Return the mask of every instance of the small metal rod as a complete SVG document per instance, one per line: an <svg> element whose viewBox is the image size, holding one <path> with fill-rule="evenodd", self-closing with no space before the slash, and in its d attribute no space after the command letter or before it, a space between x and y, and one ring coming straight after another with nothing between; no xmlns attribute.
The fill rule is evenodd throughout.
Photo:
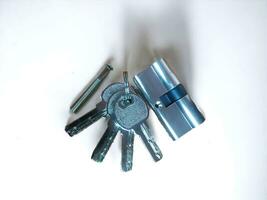
<svg viewBox="0 0 267 200"><path fill-rule="evenodd" d="M122 103L123 105L123 107L127 107L128 105L132 104L132 98L130 94L130 88L128 78L128 73L129 72L125 71L123 73L123 78L125 86L125 93L124 98Z"/></svg>
<svg viewBox="0 0 267 200"><path fill-rule="evenodd" d="M123 77L125 85L125 93L128 95L130 93L129 88L128 76L128 72L126 71L123 72Z"/></svg>
<svg viewBox="0 0 267 200"><path fill-rule="evenodd" d="M71 112L75 113L79 112L79 111L85 104L93 95L100 86L104 80L108 75L111 70L113 70L112 66L108 64L106 64L104 68L100 73L84 91L80 96L70 107Z"/></svg>

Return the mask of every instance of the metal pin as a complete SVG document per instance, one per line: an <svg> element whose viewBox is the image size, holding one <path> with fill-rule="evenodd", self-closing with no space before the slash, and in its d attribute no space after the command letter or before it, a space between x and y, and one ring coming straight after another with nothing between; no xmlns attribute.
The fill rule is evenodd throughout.
<svg viewBox="0 0 267 200"><path fill-rule="evenodd" d="M113 70L112 66L108 64L106 64L104 68L100 73L84 91L81 95L70 107L71 112L76 113L82 108L85 104L93 95L100 86L104 80L108 75L111 70Z"/></svg>
<svg viewBox="0 0 267 200"><path fill-rule="evenodd" d="M123 76L125 87L125 92L127 96L130 92L128 78L128 72L126 71L123 72Z"/></svg>
<svg viewBox="0 0 267 200"><path fill-rule="evenodd" d="M127 107L129 105L133 103L132 100L132 98L130 94L130 90L128 78L128 72L126 71L123 72L123 76L125 87L125 95L123 101L120 103L124 106L122 107Z"/></svg>

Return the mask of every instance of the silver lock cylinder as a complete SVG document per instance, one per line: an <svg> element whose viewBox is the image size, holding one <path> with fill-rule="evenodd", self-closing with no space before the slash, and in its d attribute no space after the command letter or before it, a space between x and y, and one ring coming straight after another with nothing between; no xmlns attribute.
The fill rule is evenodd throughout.
<svg viewBox="0 0 267 200"><path fill-rule="evenodd" d="M198 109L187 93L183 85L179 81L176 77L174 73L172 72L163 58L159 58L152 65L148 66L145 70L138 74L134 78L134 82L140 92L153 110L164 127L172 139L175 140L180 137L184 134L197 126L202 123L205 119L201 112Z"/></svg>

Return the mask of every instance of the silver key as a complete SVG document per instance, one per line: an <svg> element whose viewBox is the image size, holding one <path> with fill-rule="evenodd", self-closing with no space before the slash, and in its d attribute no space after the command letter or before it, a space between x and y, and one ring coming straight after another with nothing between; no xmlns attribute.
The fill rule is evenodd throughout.
<svg viewBox="0 0 267 200"><path fill-rule="evenodd" d="M108 127L95 148L92 154L91 158L98 162L102 162L111 146L118 132L122 133L122 150L121 165L123 171L128 171L132 169L134 134L138 134L141 138L155 161L161 160L162 156L161 152L154 140L146 124L145 124L148 117L149 111L147 106L143 99L135 93L135 91L129 86L127 73L124 71L124 83L115 83L108 86L103 92L101 96L102 101L97 104L95 109L92 110L73 122L66 126L66 130L69 134L71 136L78 133L86 128L102 117L108 118Z"/></svg>
<svg viewBox="0 0 267 200"><path fill-rule="evenodd" d="M132 169L133 161L133 153L134 137L134 133L133 131L129 131L121 130L122 136L122 145L121 149L122 153L121 162L121 166L123 171L128 171Z"/></svg>
<svg viewBox="0 0 267 200"><path fill-rule="evenodd" d="M109 121L108 126L105 132L95 148L91 157L91 159L92 159L98 162L102 162L110 147L114 140L116 136L118 131L118 127L113 124L112 125L112 121Z"/></svg>
<svg viewBox="0 0 267 200"><path fill-rule="evenodd" d="M159 148L154 139L146 123L143 123L138 126L134 127L136 128L134 129L136 134L140 135L140 136L145 144L151 155L155 161L159 161L163 156L160 149Z"/></svg>
<svg viewBox="0 0 267 200"><path fill-rule="evenodd" d="M114 112L112 116L111 114L111 119L113 119L118 125L124 137L124 132L133 132L139 135L143 141L151 155L155 161L159 161L162 157L162 154L151 133L148 127L145 123L148 117L148 110L145 103L143 101L140 97L134 94L130 94L131 97L133 102L132 104L125 108L124 109L121 105L121 101L123 101L123 96L120 97L116 103L114 108ZM127 166L125 162L131 162L128 160L123 158L122 162L122 168L124 168L123 166ZM129 152L125 150L126 153ZM131 157L128 158L131 159ZM124 152L123 150L122 153Z"/></svg>
<svg viewBox="0 0 267 200"><path fill-rule="evenodd" d="M67 125L66 124L65 131L71 136L73 136L77 134L101 118L107 115L106 108L106 102L102 101L96 105L96 108L95 108L74 121Z"/></svg>
<svg viewBox="0 0 267 200"><path fill-rule="evenodd" d="M122 135L122 155L121 164L123 171L128 171L132 169L133 150L134 138L134 132L140 135L145 144L155 161L161 160L162 156L161 152L150 133L145 123L148 117L149 112L146 104L143 99L134 93L133 89L129 88L127 81L127 76L124 72L125 85L125 89L117 92L113 94L110 98L107 103L107 112L110 117L109 126L104 134L100 140L93 153L91 158L98 162L102 162L115 137L118 131L120 131Z"/></svg>
<svg viewBox="0 0 267 200"><path fill-rule="evenodd" d="M134 106L130 106L129 105L130 109L123 109L118 102L116 105L115 108L115 113L117 122L123 127L127 129L133 129L135 133L139 135L142 139L154 160L158 161L162 158L162 154L151 133L148 127L145 123L148 117L148 110L146 105L142 99L139 96L132 94L132 101L134 102ZM123 100L122 96L119 100L119 102ZM127 75L124 81L127 82ZM129 117L125 117L126 114Z"/></svg>

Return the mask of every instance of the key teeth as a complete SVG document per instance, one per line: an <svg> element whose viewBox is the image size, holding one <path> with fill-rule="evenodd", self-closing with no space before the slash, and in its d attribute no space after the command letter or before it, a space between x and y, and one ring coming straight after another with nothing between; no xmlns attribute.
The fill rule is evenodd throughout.
<svg viewBox="0 0 267 200"><path fill-rule="evenodd" d="M99 163L100 163L104 160L105 156L95 153L95 151L94 151L91 157L91 159Z"/></svg>
<svg viewBox="0 0 267 200"><path fill-rule="evenodd" d="M163 155L160 149L154 139L151 133L150 132L149 127L144 123L135 129L135 132L140 136L148 150L152 157L155 162L156 162L162 159Z"/></svg>
<svg viewBox="0 0 267 200"><path fill-rule="evenodd" d="M157 144L154 142L154 147L158 148L157 149L157 152L152 153L154 154L151 153L151 155L154 161L156 162L160 161L163 157L163 155Z"/></svg>
<svg viewBox="0 0 267 200"><path fill-rule="evenodd" d="M132 169L132 162L130 163L125 164L127 165L122 165L122 170L125 172L131 171Z"/></svg>
<svg viewBox="0 0 267 200"><path fill-rule="evenodd" d="M156 162L160 161L163 157L163 155L161 151L159 149L159 152L155 154L155 157L153 157L154 161Z"/></svg>
<svg viewBox="0 0 267 200"><path fill-rule="evenodd" d="M72 137L78 133L75 131L72 130L74 129L70 129L69 125L66 125L65 128L65 132L67 132L70 137Z"/></svg>
<svg viewBox="0 0 267 200"><path fill-rule="evenodd" d="M94 150L92 154L91 159L97 162L102 162L104 159L112 144L117 134L117 128L111 123L109 123L107 128L105 132L98 143Z"/></svg>
<svg viewBox="0 0 267 200"><path fill-rule="evenodd" d="M127 72L124 72L124 85L116 93L113 87L109 92L106 87L101 96L102 101L97 104L95 108L74 121L70 123L65 126L65 130L71 138L72 137L79 133L102 117L106 117L108 120L108 126L95 148L91 156L91 159L100 164L104 160L106 155L110 148L118 132L122 132L122 147L121 168L123 172L128 172L132 170L133 166L133 162L134 138L136 133L140 136L154 161L157 162L163 158L162 152L161 151L150 132L149 128L146 123L148 115L148 111L146 102L141 98L141 104L135 104L140 107L145 104L145 108L141 107L141 111L142 110L146 109L142 117L141 122L140 120L130 126L125 126L129 128L126 128L118 119L115 110L116 109L113 107L120 96L117 95L123 95L124 104L120 105L123 110L136 101L130 101L132 96L140 97L141 93L137 94L138 89L136 93L133 88L129 85ZM122 117L128 119L129 113L126 112L126 115L122 115ZM139 113L140 115L143 113L136 112L133 114L139 118ZM108 70L112 70L112 67L107 66ZM110 100L111 96L114 102ZM109 93L113 91L113 94Z"/></svg>
<svg viewBox="0 0 267 200"><path fill-rule="evenodd" d="M129 132L121 130L122 136L122 149L121 166L123 171L126 172L132 170L133 162L133 153L134 137L134 133L130 131Z"/></svg>
<svg viewBox="0 0 267 200"><path fill-rule="evenodd" d="M148 140L148 143L152 144L149 146L153 146L155 149L154 154L151 154L155 162L156 162L160 161L163 157L163 155L159 147L152 137L150 137L152 138Z"/></svg>

